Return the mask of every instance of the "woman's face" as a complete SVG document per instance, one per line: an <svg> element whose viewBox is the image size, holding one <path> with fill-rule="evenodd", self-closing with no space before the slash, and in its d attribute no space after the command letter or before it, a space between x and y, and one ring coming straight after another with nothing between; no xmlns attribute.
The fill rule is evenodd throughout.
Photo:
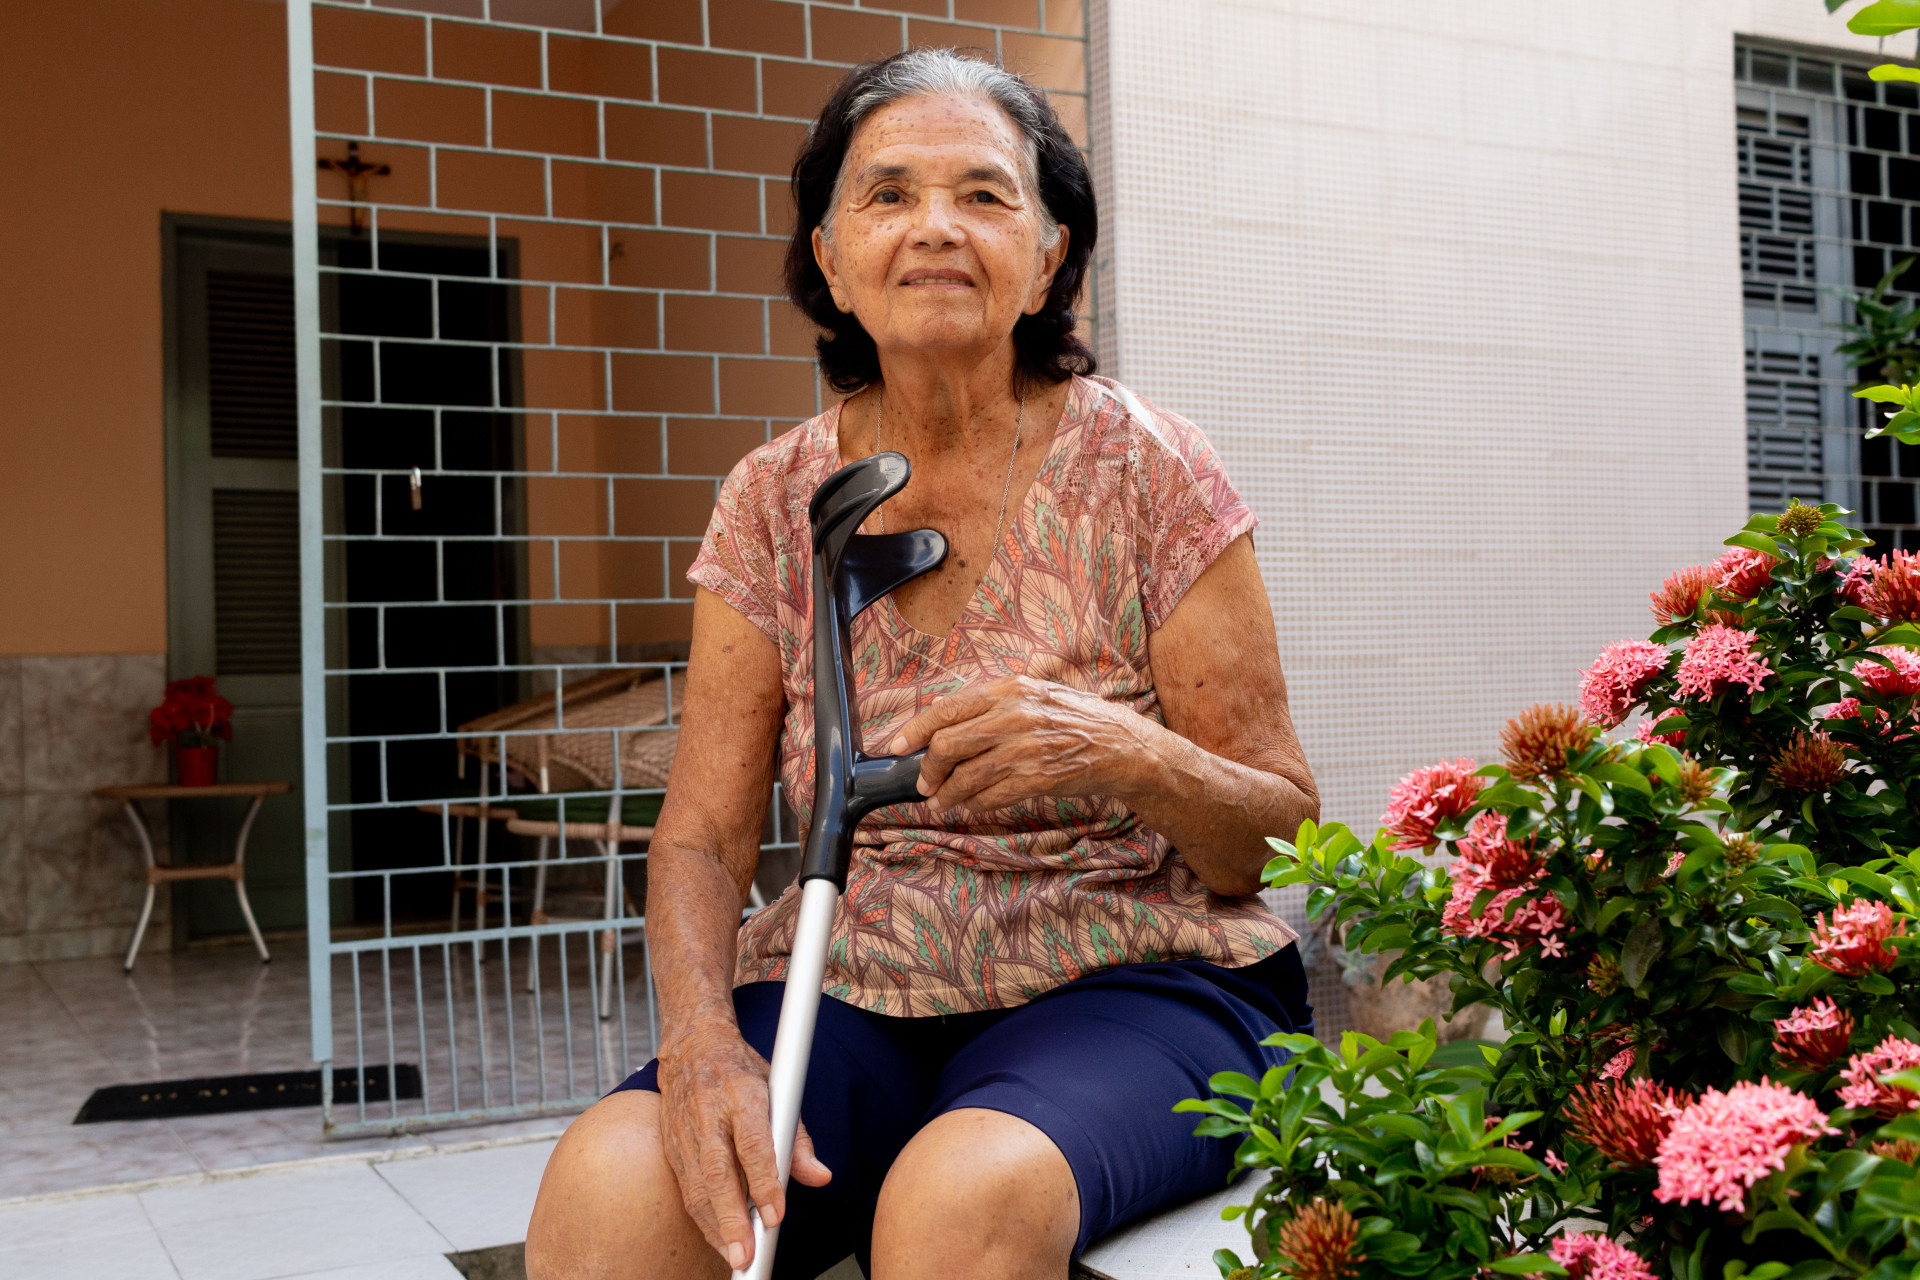
<svg viewBox="0 0 1920 1280"><path fill-rule="evenodd" d="M856 131L847 152L830 241L816 228L814 250L839 309L853 313L883 351L986 352L1004 342L1021 315L1039 311L1067 247L1064 227L1051 250L1043 249L1044 230L1037 193L1025 189L1025 151L1019 130L998 106L986 100L922 95L897 101L872 113Z"/></svg>

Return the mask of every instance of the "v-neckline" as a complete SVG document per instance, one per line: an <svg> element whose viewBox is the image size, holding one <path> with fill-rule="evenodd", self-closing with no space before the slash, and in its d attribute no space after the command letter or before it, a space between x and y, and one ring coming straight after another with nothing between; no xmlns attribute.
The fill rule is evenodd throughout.
<svg viewBox="0 0 1920 1280"><path fill-rule="evenodd" d="M948 632L943 636L923 631L910 622L898 608L892 592L886 594L879 606L887 610L905 640L917 649L924 643L949 656L953 645L979 609L990 579L994 578L1005 556L1008 530L1016 536L1038 480L1055 463L1055 456L1071 433L1066 428L1070 421L1078 422L1073 411L1081 389L1077 375L1070 386L1044 457L1011 513L1011 523L996 543L988 563ZM841 464L838 437L847 401L843 400L835 406L828 453L836 471Z"/></svg>

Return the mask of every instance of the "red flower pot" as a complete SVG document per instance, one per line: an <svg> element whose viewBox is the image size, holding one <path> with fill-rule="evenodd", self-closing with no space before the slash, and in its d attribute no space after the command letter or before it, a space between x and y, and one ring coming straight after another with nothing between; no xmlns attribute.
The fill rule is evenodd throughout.
<svg viewBox="0 0 1920 1280"><path fill-rule="evenodd" d="M217 782L218 747L212 746L190 747L175 745L174 756L177 786L211 786Z"/></svg>

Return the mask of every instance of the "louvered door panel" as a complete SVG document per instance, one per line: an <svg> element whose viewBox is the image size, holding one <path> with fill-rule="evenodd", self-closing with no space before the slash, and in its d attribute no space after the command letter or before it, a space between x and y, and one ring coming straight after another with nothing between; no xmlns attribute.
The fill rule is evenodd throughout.
<svg viewBox="0 0 1920 1280"><path fill-rule="evenodd" d="M300 670L298 491L217 489L212 494L216 666L221 676L295 674Z"/></svg>
<svg viewBox="0 0 1920 1280"><path fill-rule="evenodd" d="M297 455L296 383L292 281L290 276L211 270L207 274L208 407L211 454L217 458L295 459Z"/></svg>

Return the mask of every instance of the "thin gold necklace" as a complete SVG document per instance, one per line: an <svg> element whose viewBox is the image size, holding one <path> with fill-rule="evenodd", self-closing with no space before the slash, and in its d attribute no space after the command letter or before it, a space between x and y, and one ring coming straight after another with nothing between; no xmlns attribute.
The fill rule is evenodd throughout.
<svg viewBox="0 0 1920 1280"><path fill-rule="evenodd" d="M1021 441L1026 396L1024 382L1020 393L1015 429L994 536L990 545L989 565L997 552L1003 527L1014 467ZM876 422L876 453L884 451L884 384L879 388ZM880 534L886 534L884 504L877 512Z"/></svg>

